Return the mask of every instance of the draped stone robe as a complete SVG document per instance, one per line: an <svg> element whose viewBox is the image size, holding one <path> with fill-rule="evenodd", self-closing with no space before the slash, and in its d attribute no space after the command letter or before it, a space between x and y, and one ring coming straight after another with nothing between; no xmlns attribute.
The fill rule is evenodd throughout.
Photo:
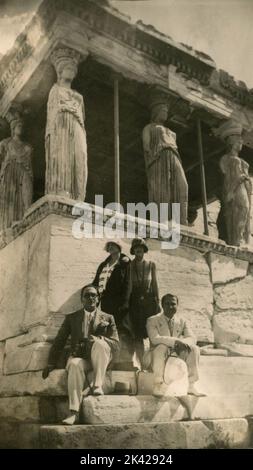
<svg viewBox="0 0 253 470"><path fill-rule="evenodd" d="M21 141L16 141L11 137L0 142L0 230L11 226L13 222L18 221L22 219L26 210L29 208L32 203L33 189L33 178L31 156L32 158L32 147L28 144Z"/></svg>
<svg viewBox="0 0 253 470"><path fill-rule="evenodd" d="M251 201L252 185L248 173L249 166L247 162L240 158L239 156L226 154L220 159L220 168L224 175L222 202L222 210L224 214L226 226L226 242L231 245L239 246L241 244L249 243L250 239L250 217Z"/></svg>
<svg viewBox="0 0 253 470"><path fill-rule="evenodd" d="M50 91L47 108L47 115L46 138L45 144L46 148L46 187L45 192L48 193L66 196L76 200L84 201L86 193L86 188L88 171L87 166L87 152L86 133L84 125L84 106L83 97L77 91L60 86L56 83Z"/></svg>
<svg viewBox="0 0 253 470"><path fill-rule="evenodd" d="M171 203L180 203L180 223L187 225L188 199L188 186L187 182L178 151L176 141L176 134L168 128L160 124L155 123L151 123L144 128L143 133L143 144L148 183L149 202L154 202L158 204L163 203L168 203L169 220L171 217Z"/></svg>

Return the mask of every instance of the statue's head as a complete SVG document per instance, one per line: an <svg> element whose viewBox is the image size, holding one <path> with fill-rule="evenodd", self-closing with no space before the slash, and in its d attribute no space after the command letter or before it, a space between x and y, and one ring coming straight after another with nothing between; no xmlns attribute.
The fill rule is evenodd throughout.
<svg viewBox="0 0 253 470"><path fill-rule="evenodd" d="M163 92L155 88L151 90L149 101L149 104L151 112L151 121L154 122L160 123L164 123L167 121L168 117L168 96Z"/></svg>
<svg viewBox="0 0 253 470"><path fill-rule="evenodd" d="M23 132L23 120L21 119L14 119L10 124L11 129L11 133L12 135L21 136Z"/></svg>
<svg viewBox="0 0 253 470"><path fill-rule="evenodd" d="M227 147L227 153L233 152L231 153L237 154L241 151L243 143L242 135L243 129L242 124L238 121L233 120L235 119L229 119L223 123L216 129L214 131L215 135L219 136L225 143Z"/></svg>
<svg viewBox="0 0 253 470"><path fill-rule="evenodd" d="M77 74L77 66L70 61L62 61L59 66L57 71L57 75L58 79L64 79L68 81L72 82L73 80Z"/></svg>
<svg viewBox="0 0 253 470"><path fill-rule="evenodd" d="M242 149L243 144L243 140L241 134L232 134L234 135L229 135L226 139L227 150L230 152L232 151L234 153L239 153Z"/></svg>
<svg viewBox="0 0 253 470"><path fill-rule="evenodd" d="M152 106L151 111L151 118L152 122L155 122L164 123L167 121L168 117L168 105L165 103L159 103Z"/></svg>
<svg viewBox="0 0 253 470"><path fill-rule="evenodd" d="M5 117L10 126L12 136L16 135L17 136L21 136L23 132L23 128L24 124L23 117L24 110L22 105L17 103L13 103L9 109Z"/></svg>
<svg viewBox="0 0 253 470"><path fill-rule="evenodd" d="M78 52L69 48L58 48L52 53L51 57L51 61L55 68L57 75L58 80L63 79L67 81L72 82L77 74L78 68L78 64L80 60L81 56Z"/></svg>

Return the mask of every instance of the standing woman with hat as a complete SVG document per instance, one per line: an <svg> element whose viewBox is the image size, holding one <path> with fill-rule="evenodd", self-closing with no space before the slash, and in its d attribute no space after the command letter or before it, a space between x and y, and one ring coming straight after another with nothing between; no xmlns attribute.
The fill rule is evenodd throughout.
<svg viewBox="0 0 253 470"><path fill-rule="evenodd" d="M144 346L143 339L148 337L146 329L146 321L150 316L154 315L160 311L159 302L159 294L156 273L156 267L155 263L144 259L144 255L148 252L148 247L144 240L140 238L135 238L132 242L130 253L135 256L130 265L129 276L129 290L128 294L129 302L129 314L135 340L135 351L141 366L144 352Z"/></svg>
<svg viewBox="0 0 253 470"><path fill-rule="evenodd" d="M117 327L119 331L122 329L122 322L125 312L124 306L126 305L127 294L129 289L128 285L129 281L129 276L128 272L129 268L130 260L125 254L121 253L122 249L121 245L116 241L108 241L105 246L105 250L110 254L98 267L93 283L98 289L101 300L101 310L114 316Z"/></svg>

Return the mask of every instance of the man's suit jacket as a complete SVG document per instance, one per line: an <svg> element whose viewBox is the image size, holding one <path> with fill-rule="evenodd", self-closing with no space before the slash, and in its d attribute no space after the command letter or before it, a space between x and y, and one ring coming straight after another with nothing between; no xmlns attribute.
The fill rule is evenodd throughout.
<svg viewBox="0 0 253 470"><path fill-rule="evenodd" d="M151 349L156 346L160 344L164 344L172 349L174 347L175 339L172 337L181 339L190 346L196 344L196 340L186 320L176 313L173 318L173 327L172 336L169 328L168 321L165 316L163 312L148 318L147 323L147 330L151 345Z"/></svg>
<svg viewBox="0 0 253 470"><path fill-rule="evenodd" d="M60 328L49 353L48 364L52 366L55 366L69 336L71 336L71 351L73 352L81 341L83 340L83 330L82 328L84 316L84 308L66 316L64 321ZM119 351L119 339L115 321L112 315L105 313L98 309L97 308L95 315L93 324L91 334L95 336L103 336L104 340L110 345L113 357Z"/></svg>

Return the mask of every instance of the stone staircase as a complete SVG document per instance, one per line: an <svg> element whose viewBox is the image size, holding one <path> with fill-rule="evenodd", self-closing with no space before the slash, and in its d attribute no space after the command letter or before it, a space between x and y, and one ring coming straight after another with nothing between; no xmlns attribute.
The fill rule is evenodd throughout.
<svg viewBox="0 0 253 470"><path fill-rule="evenodd" d="M43 448L118 449L185 448L235 448L250 447L253 434L251 430L251 415L253 415L253 358L237 357L211 357L201 356L200 370L201 374L201 388L207 393L206 397L197 398L192 396L156 398L152 396L153 374L145 372L138 373L132 372L111 371L108 375L106 387L109 394L99 397L87 396L83 402L83 425L69 427L59 424L68 411L68 403L66 393L66 374L64 370L56 371L45 381L38 382L34 389L37 393L32 396L25 394L25 383L21 396L5 396L0 399L0 447ZM131 382L132 395L116 395L111 392L115 382L120 380ZM192 415L189 421L189 409ZM57 389L57 396L53 391Z"/></svg>

